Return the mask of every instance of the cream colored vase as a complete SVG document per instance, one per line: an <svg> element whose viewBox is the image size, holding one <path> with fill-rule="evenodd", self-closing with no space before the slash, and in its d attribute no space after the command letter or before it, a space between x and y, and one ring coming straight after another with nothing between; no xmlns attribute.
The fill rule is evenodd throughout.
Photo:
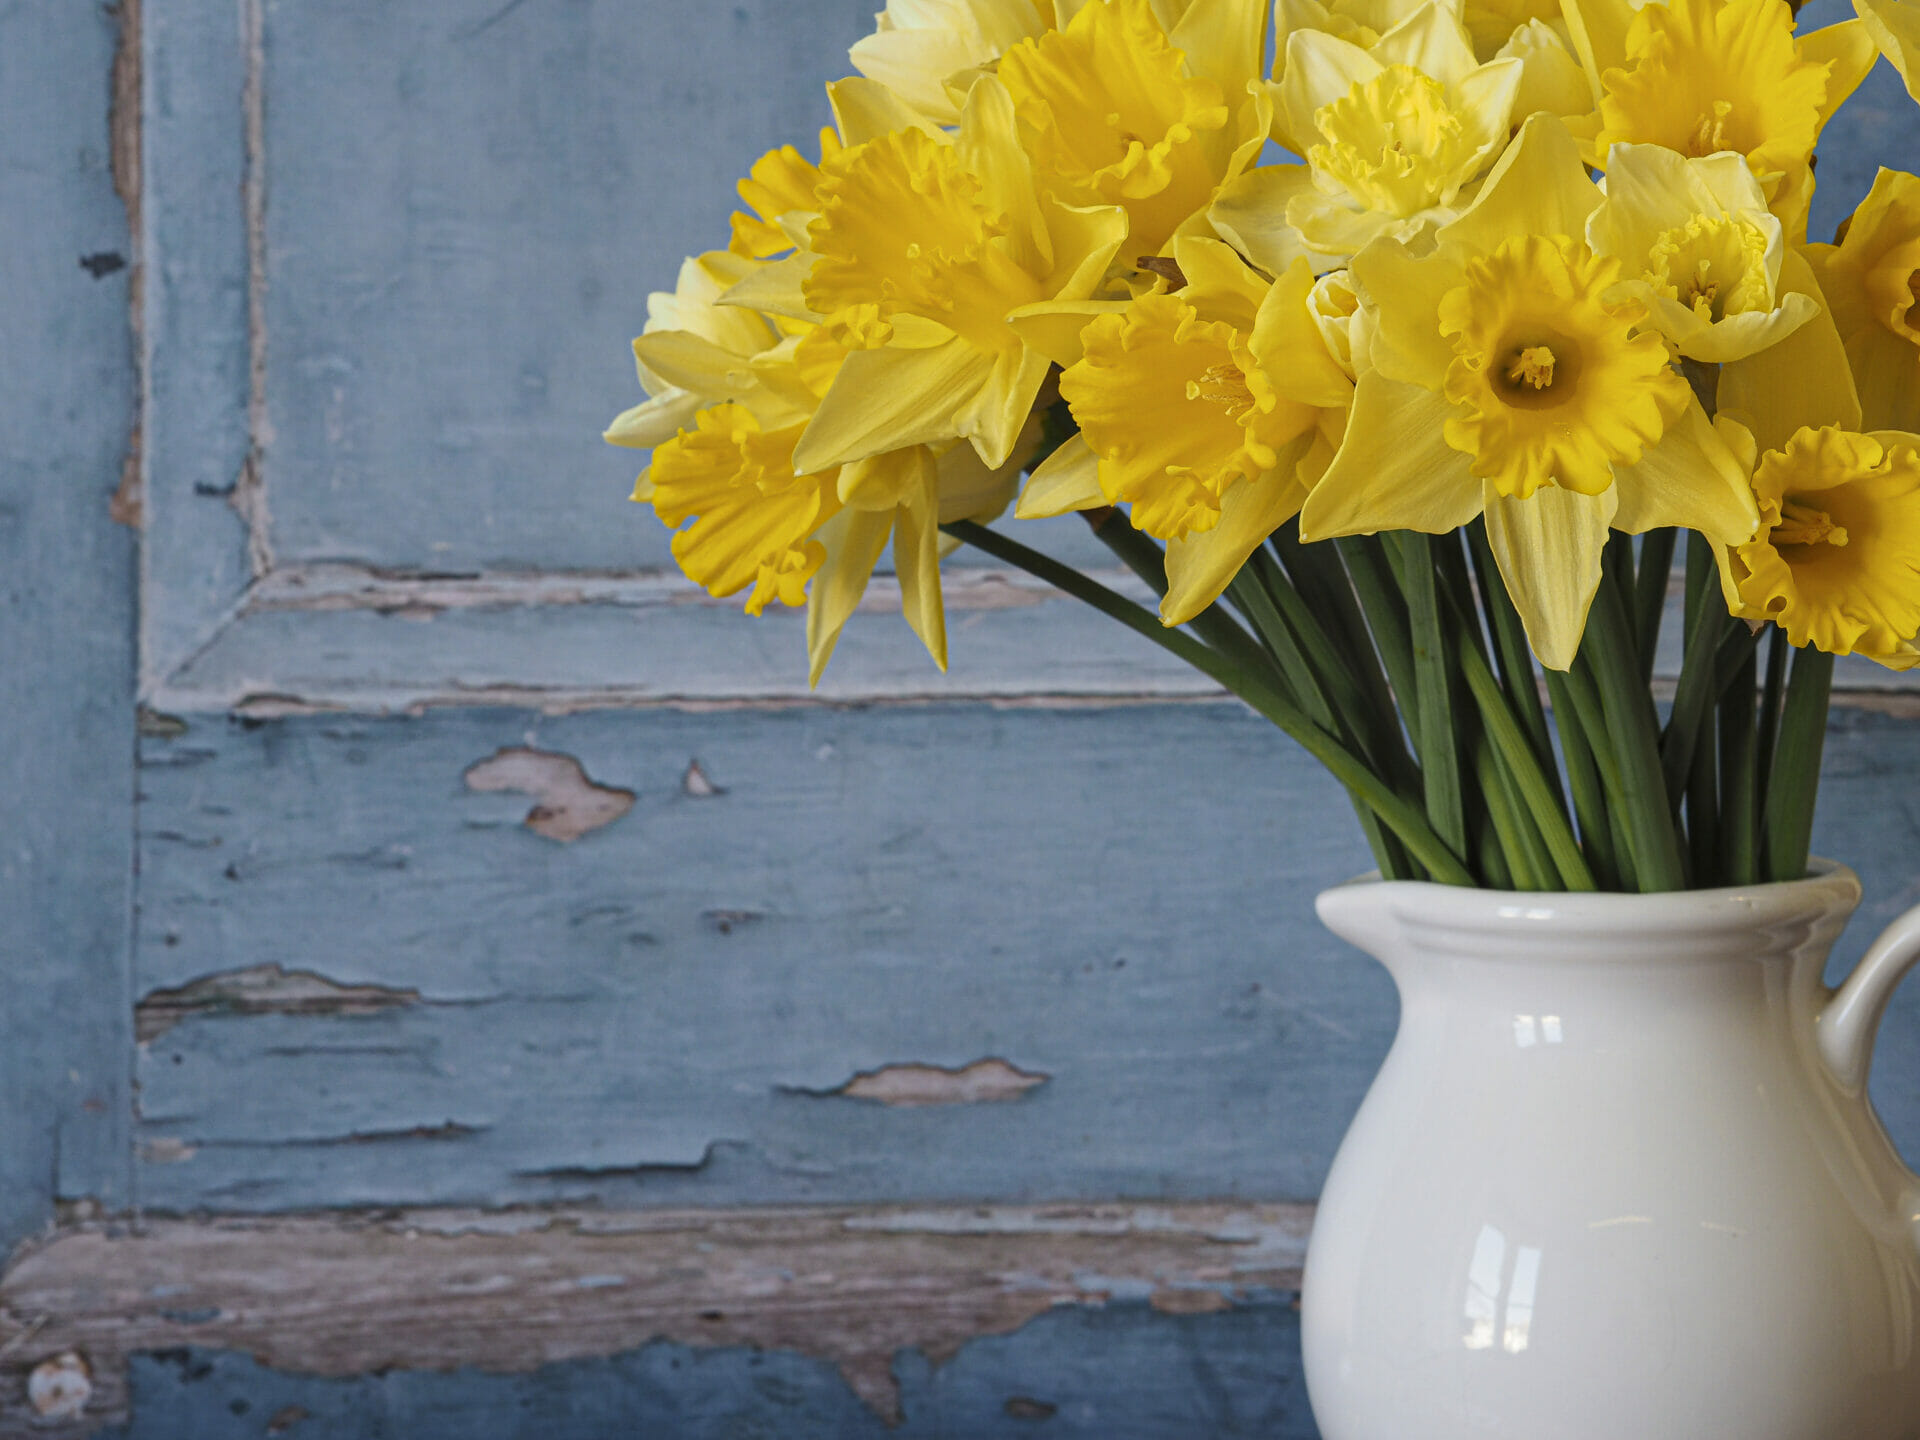
<svg viewBox="0 0 1920 1440"><path fill-rule="evenodd" d="M1322 921L1387 966L1403 1000L1399 1034L1332 1166L1305 1264L1303 1330L1308 1388L1326 1440L1920 1440L1920 1180L1901 1163L1863 1093L1876 1028L1891 991L1920 954L1920 909L1891 925L1839 992L1822 985L1823 961L1861 894L1852 871L1823 863L1802 882L1656 896L1522 895L1410 883L1357 882L1319 896Z"/></svg>

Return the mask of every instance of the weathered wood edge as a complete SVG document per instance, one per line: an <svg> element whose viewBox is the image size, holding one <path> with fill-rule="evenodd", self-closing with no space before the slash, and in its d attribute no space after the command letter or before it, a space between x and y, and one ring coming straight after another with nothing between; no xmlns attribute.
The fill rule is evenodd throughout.
<svg viewBox="0 0 1920 1440"><path fill-rule="evenodd" d="M1219 687L1164 653L1028 575L999 569L958 567L944 577L954 666L943 676L899 619L899 591L891 576L877 575L820 687L806 686L801 613L776 607L757 619L741 616L736 600L712 598L674 572L506 572L438 575L395 574L352 564L284 566L262 575L215 637L162 678L148 677L142 699L157 712L180 714L408 713L436 707L508 704L557 713L588 709L724 703L862 703L977 699L1166 699L1220 697ZM1853 658L1841 663L1835 687L1887 713L1920 713L1920 681ZM1678 668L1679 597L1670 598L1655 687L1668 692ZM1146 606L1153 602L1143 585L1125 572L1101 571L1095 578Z"/></svg>
<svg viewBox="0 0 1920 1440"><path fill-rule="evenodd" d="M1056 1306L1144 1300L1167 1313L1195 1314L1297 1289L1312 1210L1303 1204L1098 1205L761 1209L615 1212L589 1209L423 1210L135 1221L78 1217L20 1250L0 1281L0 1436L79 1436L127 1418L127 1356L187 1346L245 1351L274 1368L335 1377L391 1369L526 1372L555 1361L619 1354L662 1338L686 1345L787 1350L834 1362L857 1393L884 1418L898 1418L894 1354L916 1348L938 1365L976 1338L1009 1333ZM68 1353L80 1357L91 1391L77 1420L52 1424L27 1401L27 1376Z"/></svg>

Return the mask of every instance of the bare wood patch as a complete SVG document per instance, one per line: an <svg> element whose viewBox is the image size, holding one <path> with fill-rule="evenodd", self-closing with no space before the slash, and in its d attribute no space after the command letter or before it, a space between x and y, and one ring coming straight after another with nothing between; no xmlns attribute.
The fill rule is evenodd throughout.
<svg viewBox="0 0 1920 1440"><path fill-rule="evenodd" d="M1003 1059L990 1056L956 1069L910 1063L885 1066L857 1074L837 1089L813 1094L873 1101L890 1106L913 1107L1014 1101L1051 1079L1047 1074L1021 1070Z"/></svg>
<svg viewBox="0 0 1920 1440"><path fill-rule="evenodd" d="M343 984L307 970L287 971L275 963L204 976L180 987L150 991L137 1005L135 1013L136 1040L143 1043L156 1038L192 1014L223 1014L366 1015L421 1002L418 990L366 984Z"/></svg>
<svg viewBox="0 0 1920 1440"><path fill-rule="evenodd" d="M464 773L468 789L483 792L516 791L534 796L536 802L523 823L536 833L565 844L621 818L633 807L635 797L632 791L597 783L589 779L579 761L572 756L526 748L503 748L491 757L476 763Z"/></svg>
<svg viewBox="0 0 1920 1440"><path fill-rule="evenodd" d="M1163 1205L607 1212L594 1210L430 1211L153 1221L140 1231L98 1220L74 1224L22 1253L0 1281L0 1334L33 1331L21 1346L0 1353L0 1436L76 1436L126 1417L128 1355L188 1345L243 1350L280 1369L335 1377L389 1369L525 1372L552 1362L622 1353L661 1339L689 1345L783 1349L831 1361L876 1412L899 1418L893 1355L915 1347L940 1364L974 1338L1009 1333L1060 1304L1101 1305L1114 1293L1150 1294L1159 1308L1186 1314L1296 1287L1311 1215L1306 1206ZM90 1392L78 1421L54 1427L27 1402L27 1375L69 1353L87 1370Z"/></svg>

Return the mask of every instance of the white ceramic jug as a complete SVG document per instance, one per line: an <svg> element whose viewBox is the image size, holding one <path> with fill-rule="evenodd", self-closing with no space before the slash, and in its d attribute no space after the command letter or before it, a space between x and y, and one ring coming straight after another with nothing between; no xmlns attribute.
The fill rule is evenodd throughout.
<svg viewBox="0 0 1920 1440"><path fill-rule="evenodd" d="M1319 896L1322 921L1388 967L1403 1001L1399 1034L1330 1170L1311 1239L1303 1289L1303 1333L1309 1397L1327 1440L1920 1440L1920 1180L1900 1162L1863 1093L1876 1028L1892 988L1920 955L1920 909L1891 925L1837 994L1822 985L1823 961L1861 895L1852 871L1821 862L1808 880L1655 896L1519 894L1410 883L1357 882Z"/></svg>

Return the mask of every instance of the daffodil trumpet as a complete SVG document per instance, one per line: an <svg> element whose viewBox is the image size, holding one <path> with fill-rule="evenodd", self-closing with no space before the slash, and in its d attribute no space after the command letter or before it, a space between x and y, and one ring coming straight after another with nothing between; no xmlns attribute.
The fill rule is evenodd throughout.
<svg viewBox="0 0 1920 1440"><path fill-rule="evenodd" d="M833 122L813 144L774 148L746 168L727 246L687 260L674 291L653 294L633 354L646 398L613 421L607 440L650 453L632 493L673 531L669 551L691 582L762 617L802 609L810 684L882 592L944 670L950 647L941 561L964 543L1109 615L1241 699L1318 759L1345 789L1383 875L1527 891L1660 891L1797 878L1805 869L1835 662L1920 665L1920 177L1884 167L1830 245L1807 240L1817 144L1878 54L1916 91L1917 0L1855 0L1858 18L1802 33L1788 0L1278 0L891 0L828 93ZM1130 579L1111 585L1007 534L1014 521L1078 514ZM1671 570L1685 556L1677 622L1668 616Z"/></svg>

